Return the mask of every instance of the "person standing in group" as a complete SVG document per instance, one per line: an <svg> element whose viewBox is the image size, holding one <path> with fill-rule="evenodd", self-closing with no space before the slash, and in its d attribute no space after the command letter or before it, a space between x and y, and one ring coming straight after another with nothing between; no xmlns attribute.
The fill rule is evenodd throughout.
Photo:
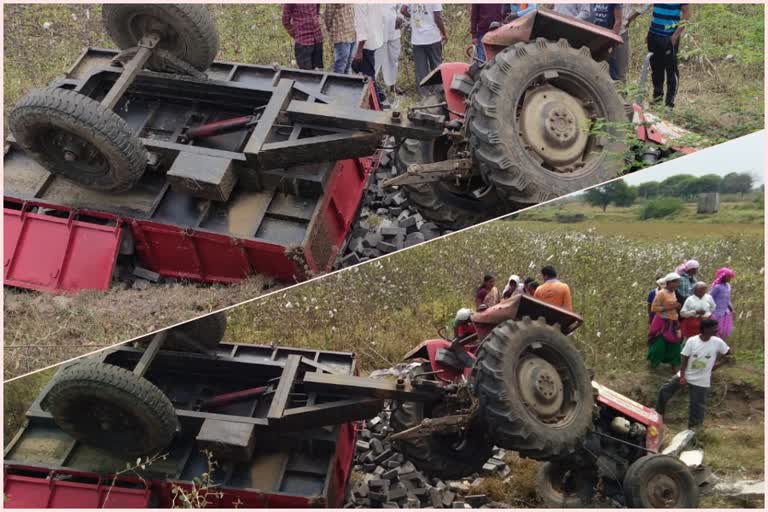
<svg viewBox="0 0 768 512"><path fill-rule="evenodd" d="M569 286L557 279L557 270L552 266L549 265L542 268L541 272L544 282L535 289L534 297L555 306L571 311L573 310L572 304L571 293Z"/></svg>
<svg viewBox="0 0 768 512"><path fill-rule="evenodd" d="M720 366L727 360L725 356L729 355L730 349L726 342L715 335L718 329L717 321L710 319L701 320L701 334L689 338L681 352L682 359L679 373L660 388L655 409L663 416L668 402L682 387L687 385L689 390L689 407L688 428L693 429L703 425L706 409L706 399L711 383L711 377L712 371Z"/></svg>
<svg viewBox="0 0 768 512"><path fill-rule="evenodd" d="M324 20L326 31L334 52L333 72L337 73L348 74L351 68L352 56L356 41L355 22L355 6L352 4L326 4L324 12Z"/></svg>
<svg viewBox="0 0 768 512"><path fill-rule="evenodd" d="M629 33L629 28L636 18L645 12L650 8L650 4L622 4L622 22L619 34L624 42L614 47L608 60L612 79L626 83L627 75L631 53Z"/></svg>
<svg viewBox="0 0 768 512"><path fill-rule="evenodd" d="M282 11L282 24L294 41L295 58L298 68L307 70L323 69L323 38L320 21L320 4L284 4Z"/></svg>
<svg viewBox="0 0 768 512"><path fill-rule="evenodd" d="M696 278L700 265L698 261L692 259L684 262L675 269L675 272L680 275L680 285L677 290L678 294L681 299L681 304L683 304L687 298L691 296L693 292L693 287L697 280Z"/></svg>
<svg viewBox="0 0 768 512"><path fill-rule="evenodd" d="M355 9L355 28L357 39L357 46L352 61L352 71L368 76L373 82L380 105L386 99L375 80L376 71L375 56L376 52L384 43L384 35L385 29L382 20L385 8L378 4L359 3L354 5Z"/></svg>
<svg viewBox="0 0 768 512"><path fill-rule="evenodd" d="M473 4L470 4L470 32L472 39L472 44L475 46L477 58L482 61L486 60L482 39L486 32L488 32L491 24L495 22L503 22L509 12L509 4Z"/></svg>
<svg viewBox="0 0 768 512"><path fill-rule="evenodd" d="M681 336L679 322L679 311L681 307L679 303L675 292L680 282L680 276L675 273L671 273L664 277L664 287L656 293L651 309L655 314L649 327L647 360L649 361L651 368L656 368L659 364L664 363L672 365L675 370L680 366Z"/></svg>
<svg viewBox="0 0 768 512"><path fill-rule="evenodd" d="M553 5L552 9L555 13L571 16L584 21L590 21L592 13L591 14L590 4L585 3L567 4L562 4L558 3Z"/></svg>
<svg viewBox="0 0 768 512"><path fill-rule="evenodd" d="M718 327L717 336L727 341L732 333L733 327L733 308L731 300L732 291L731 282L735 277L735 273L729 268L725 267L718 270L709 292L715 304L715 309L711 317L718 322Z"/></svg>
<svg viewBox="0 0 768 512"><path fill-rule="evenodd" d="M475 297L476 308L480 310L481 306L490 307L497 304L499 301L499 294L498 290L495 286L495 277L491 274L485 274L482 285L476 290Z"/></svg>
<svg viewBox="0 0 768 512"><path fill-rule="evenodd" d="M702 320L711 317L716 307L713 298L707 292L707 283L699 281L694 284L693 289L693 294L687 298L680 312L681 322L681 331L684 342L689 338L700 333L700 324Z"/></svg>
<svg viewBox="0 0 768 512"><path fill-rule="evenodd" d="M403 19L399 13L399 4L380 4L384 17L383 21L384 29L384 41L381 47L375 51L375 73L377 77L381 71L384 85L387 87L387 95L393 110L398 108L396 83L398 71L401 48L401 33L400 29Z"/></svg>
<svg viewBox="0 0 768 512"><path fill-rule="evenodd" d="M428 74L442 63L442 49L447 40L447 33L443 21L441 4L409 4L402 7L401 11L403 15L410 18L411 32L411 42L413 49L416 82L418 90L422 93L421 82Z"/></svg>
<svg viewBox="0 0 768 512"><path fill-rule="evenodd" d="M650 325L654 318L655 314L652 310L652 305L654 301L656 295L665 285L664 275L658 274L656 277L656 288L651 289L647 297L648 321Z"/></svg>
<svg viewBox="0 0 768 512"><path fill-rule="evenodd" d="M620 31L622 22L622 4L613 4L591 4L591 17L590 19L592 23L612 31L618 35Z"/></svg>
<svg viewBox="0 0 768 512"><path fill-rule="evenodd" d="M653 14L647 37L648 50L653 53L650 62L653 86L653 102L659 102L664 99L666 107L670 109L674 109L679 80L678 59L678 51L680 38L685 28L685 21L690 20L690 6L686 4L653 4ZM664 91L665 77L667 87L666 98L664 98Z"/></svg>
<svg viewBox="0 0 768 512"><path fill-rule="evenodd" d="M514 295L523 294L520 277L516 275L511 275L505 287L502 292L502 299L509 299Z"/></svg>

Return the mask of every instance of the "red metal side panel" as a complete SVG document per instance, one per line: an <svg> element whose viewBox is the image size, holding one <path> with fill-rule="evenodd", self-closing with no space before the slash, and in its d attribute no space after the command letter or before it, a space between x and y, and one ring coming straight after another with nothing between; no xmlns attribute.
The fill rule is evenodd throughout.
<svg viewBox="0 0 768 512"><path fill-rule="evenodd" d="M118 254L121 235L121 220L113 215L56 208L59 217L29 211L36 206L50 207L41 203L14 201L6 197L6 202L20 204L20 209L4 208L4 284L43 291L58 292L72 292L87 289L106 290L110 284L112 271ZM106 221L107 225L80 219L81 213Z"/></svg>
<svg viewBox="0 0 768 512"><path fill-rule="evenodd" d="M295 274L294 265L285 254L285 248L280 245L238 239L219 234L188 230L174 226L145 221L133 221L130 226L136 245L136 250L146 267L165 276L209 282L231 283L238 282L252 273L261 273L286 281L292 280Z"/></svg>
<svg viewBox="0 0 768 512"><path fill-rule="evenodd" d="M445 63L440 65L440 70L443 88L445 94L447 106L449 110L449 116L451 120L459 119L459 116L455 113L464 114L466 108L464 95L451 89L451 84L455 75L468 75L469 64L460 62L455 62L451 63Z"/></svg>
<svg viewBox="0 0 768 512"><path fill-rule="evenodd" d="M331 502L329 506L333 508L341 508L343 505L346 487L352 470L357 432L354 423L344 423L340 427L337 439L336 454L333 467L333 473L328 497Z"/></svg>
<svg viewBox="0 0 768 512"><path fill-rule="evenodd" d="M34 476L26 476L6 473L4 477L4 508L118 508L122 509L135 508L149 508L151 490L147 489L128 488L117 486L112 487L112 482L97 481L92 483L84 482L72 482L64 480L58 480L54 472L48 475Z"/></svg>
<svg viewBox="0 0 768 512"><path fill-rule="evenodd" d="M345 160L337 162L332 172L332 177L327 186L320 210L314 219L304 246L306 260L312 271L326 271L330 269L337 253L352 225L362 198L370 172L380 157L378 156Z"/></svg>

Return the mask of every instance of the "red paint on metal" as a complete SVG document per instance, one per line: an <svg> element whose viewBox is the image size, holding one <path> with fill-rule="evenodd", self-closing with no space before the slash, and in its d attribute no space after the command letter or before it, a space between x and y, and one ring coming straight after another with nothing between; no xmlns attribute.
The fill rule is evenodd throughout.
<svg viewBox="0 0 768 512"><path fill-rule="evenodd" d="M593 385L598 391L597 401L639 423L646 427L646 448L654 452L659 450L663 437L664 427L663 420L660 414L655 410L638 403L619 393L597 383L593 381Z"/></svg>
<svg viewBox="0 0 768 512"><path fill-rule="evenodd" d="M443 88L445 95L447 106L450 112L449 116L451 120L460 119L464 119L455 113L464 114L466 109L465 101L466 97L462 94L449 88L455 75L468 75L469 64L461 62L443 63L439 68L441 76Z"/></svg>
<svg viewBox="0 0 768 512"><path fill-rule="evenodd" d="M115 215L83 210L71 210L44 203L7 198L3 216L4 232L4 284L24 288L59 293L90 289L106 290L109 286L121 239L121 220ZM50 209L46 214L35 211L37 207Z"/></svg>
<svg viewBox="0 0 768 512"><path fill-rule="evenodd" d="M428 357L432 371L440 372L435 374L437 378L446 382L453 382L459 379L463 375L468 378L471 376L471 368L465 368L462 372L452 367L441 364L436 359L438 350L443 349L450 349L451 342L443 339L426 340L420 344L418 348L425 348L428 354ZM475 357L473 352L468 350L468 354L474 361Z"/></svg>
<svg viewBox="0 0 768 512"><path fill-rule="evenodd" d="M645 142L650 142L662 145L667 145L669 141L664 136L660 131L655 128L653 124L648 121L641 106L637 104L633 104L633 110L635 114L635 119L634 119L636 135L639 140ZM669 145L674 150L686 154L691 154L697 151L697 149L689 146L681 146Z"/></svg>
<svg viewBox="0 0 768 512"><path fill-rule="evenodd" d="M189 129L186 136L191 139L211 136L224 131L240 128L245 128L246 125L254 119L252 116L242 116L240 117L232 118L205 124Z"/></svg>
<svg viewBox="0 0 768 512"><path fill-rule="evenodd" d="M118 477L118 483L127 483L136 488L128 488L113 484L112 479L103 479L96 474L74 471L59 471L43 472L38 468L11 467L6 469L4 476L4 508L118 508L122 509L137 508L149 508L151 490L144 487L140 479ZM79 477L77 482L59 478L73 476ZM28 470L22 473L18 470ZM36 474L40 476L29 476Z"/></svg>

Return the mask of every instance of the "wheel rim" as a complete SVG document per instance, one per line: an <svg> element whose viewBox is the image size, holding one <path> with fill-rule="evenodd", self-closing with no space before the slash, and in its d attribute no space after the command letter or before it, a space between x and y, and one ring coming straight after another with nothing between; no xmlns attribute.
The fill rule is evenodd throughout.
<svg viewBox="0 0 768 512"><path fill-rule="evenodd" d="M648 481L646 486L648 499L653 508L673 508L678 506L680 498L682 495L678 480L670 475L664 473L660 473L652 476Z"/></svg>
<svg viewBox="0 0 768 512"><path fill-rule="evenodd" d="M81 175L92 177L101 177L107 175L110 170L110 165L105 155L93 144L78 135L60 127L53 127L49 130L43 131L38 139L38 143L47 157L52 160L56 169L67 169L74 177Z"/></svg>
<svg viewBox="0 0 768 512"><path fill-rule="evenodd" d="M175 55L181 57L186 54L186 47L182 39L174 27L154 14L149 12L138 12L129 18L128 23L128 29L132 38L138 43L145 36L154 33L161 37L157 47L168 51Z"/></svg>
<svg viewBox="0 0 768 512"><path fill-rule="evenodd" d="M103 445L106 439L110 447L130 445L134 446L141 441L140 437L141 433L146 431L147 426L136 416L128 412L117 403L96 396L82 397L73 422L79 432L85 432L87 436L87 442Z"/></svg>
<svg viewBox="0 0 768 512"><path fill-rule="evenodd" d="M588 173L590 165L600 157L607 144L607 134L601 133L597 121L607 117L607 108L602 98L586 80L566 70L555 69L536 74L517 95L514 103L516 111L511 113L514 124L512 135L516 140L514 142L523 146L532 162L555 174L575 177Z"/></svg>
<svg viewBox="0 0 768 512"><path fill-rule="evenodd" d="M529 348L519 359L516 365L514 382L527 412L538 421L552 427L561 427L569 424L575 416L577 402L573 388L574 374L563 357L556 351L545 347L537 342L538 348Z"/></svg>

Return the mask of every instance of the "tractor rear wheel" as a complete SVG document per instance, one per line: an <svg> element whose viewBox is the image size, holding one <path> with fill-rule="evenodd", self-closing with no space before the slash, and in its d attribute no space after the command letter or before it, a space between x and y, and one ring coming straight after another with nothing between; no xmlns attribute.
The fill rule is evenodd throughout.
<svg viewBox="0 0 768 512"><path fill-rule="evenodd" d="M660 454L651 454L643 457L635 461L628 469L624 479L624 489L627 508L698 508L699 490L692 472L680 459L672 456Z"/></svg>
<svg viewBox="0 0 768 512"><path fill-rule="evenodd" d="M467 476L480 471L492 454L493 446L480 423L475 421L466 432L442 434L396 441L396 446L416 467L432 476L444 479L455 479ZM424 419L440 416L440 404L417 402L395 402L389 422L396 433L419 425ZM415 368L411 373L411 378L432 370L427 362L425 366Z"/></svg>
<svg viewBox="0 0 768 512"><path fill-rule="evenodd" d="M154 32L161 36L157 47L203 71L209 67L218 53L219 45L219 38L213 18L205 5L187 4L104 4L102 8L102 21L108 35L123 51L137 46L142 37ZM153 59L149 59L148 67L153 70Z"/></svg>
<svg viewBox="0 0 768 512"><path fill-rule="evenodd" d="M539 468L536 479L536 490L537 494L546 508L585 508L589 506L594 487L597 482L597 475L583 468L570 468L563 464L556 462L544 462Z"/></svg>
<svg viewBox="0 0 768 512"><path fill-rule="evenodd" d="M20 146L48 171L95 190L118 193L131 189L143 175L146 165L146 153L142 144L123 119L91 98L70 90L52 88L34 90L21 99L9 116L10 128Z"/></svg>
<svg viewBox="0 0 768 512"><path fill-rule="evenodd" d="M517 451L524 457L540 460L563 459L576 452L592 423L593 400L589 373L580 354L557 326L550 326L542 320L533 321L527 317L520 321L507 321L496 327L486 338L479 349L472 377L480 404L480 410L488 426L491 440L500 447Z"/></svg>
<svg viewBox="0 0 768 512"><path fill-rule="evenodd" d="M455 230L462 229L513 210L512 206L506 209L493 190L481 199L476 199L457 186L450 179L432 182L408 185L404 185L403 188L410 201L424 218L446 229ZM452 143L446 136L427 141L408 139L403 141L395 156L395 164L399 175L405 173L410 165L432 163L452 158L453 148ZM428 95L420 104L424 105L434 105L446 102L444 93ZM428 113L448 116L447 106L425 109ZM476 178L469 183L478 189L481 185Z"/></svg>
<svg viewBox="0 0 768 512"><path fill-rule="evenodd" d="M502 197L516 203L534 204L594 185L619 175L624 168L626 117L623 102L608 74L608 64L594 61L588 48L574 49L564 38L557 42L539 38L535 42L519 43L505 49L484 65L473 88L466 117L469 129L470 143L485 180L495 186Z"/></svg>
<svg viewBox="0 0 768 512"><path fill-rule="evenodd" d="M64 432L88 445L125 456L143 456L156 454L168 447L174 436L177 423L174 407L166 395L150 382L122 368L103 363L83 362L69 367L59 373L45 400L44 407L50 411L54 421Z"/></svg>

